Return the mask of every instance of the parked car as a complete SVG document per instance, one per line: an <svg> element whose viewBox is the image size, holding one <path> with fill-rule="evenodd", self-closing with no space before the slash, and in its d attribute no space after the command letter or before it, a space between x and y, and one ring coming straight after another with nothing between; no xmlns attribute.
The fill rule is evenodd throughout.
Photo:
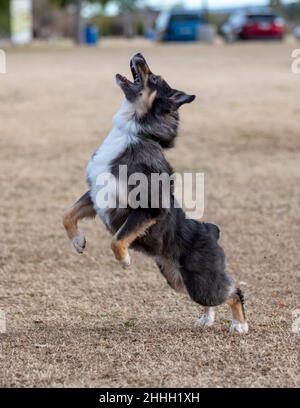
<svg viewBox="0 0 300 408"><path fill-rule="evenodd" d="M297 26L294 31L294 33L296 37L296 38L300 40L300 26Z"/></svg>
<svg viewBox="0 0 300 408"><path fill-rule="evenodd" d="M283 19L278 16L275 12L267 10L266 11L254 12L239 12L232 15L222 27L222 33L226 41L232 42L233 41L251 39L276 39L280 40L284 38L285 32L285 23Z"/></svg>
<svg viewBox="0 0 300 408"><path fill-rule="evenodd" d="M174 11L162 12L158 17L156 21L156 39L159 41L198 41L199 31L200 25L204 23L203 17L202 17L200 12L194 11L181 11Z"/></svg>

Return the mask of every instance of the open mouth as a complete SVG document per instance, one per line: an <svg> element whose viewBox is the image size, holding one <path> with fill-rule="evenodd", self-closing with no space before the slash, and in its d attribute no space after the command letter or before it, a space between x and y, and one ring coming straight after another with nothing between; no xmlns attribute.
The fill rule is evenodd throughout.
<svg viewBox="0 0 300 408"><path fill-rule="evenodd" d="M135 83L140 83L141 80L140 77L139 73L135 65L134 60L135 59L131 59L130 63L130 67L132 74L134 82Z"/></svg>
<svg viewBox="0 0 300 408"><path fill-rule="evenodd" d="M121 84L125 85L129 85L132 84L130 85L134 84L130 81L124 76L120 74L117 74L116 77L118 83Z"/></svg>
<svg viewBox="0 0 300 408"><path fill-rule="evenodd" d="M116 76L118 82L123 85L129 85L140 84L141 82L141 77L135 63L134 58L132 58L130 62L130 67L133 79L133 82L129 80L129 79L122 75L118 74Z"/></svg>

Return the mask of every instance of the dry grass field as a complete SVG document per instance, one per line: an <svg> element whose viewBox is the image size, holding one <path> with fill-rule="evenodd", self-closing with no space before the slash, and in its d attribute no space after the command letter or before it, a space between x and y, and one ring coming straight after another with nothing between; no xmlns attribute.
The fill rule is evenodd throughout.
<svg viewBox="0 0 300 408"><path fill-rule="evenodd" d="M299 361L300 335L292 332L292 312L300 307L300 157L300 110L299 101L300 77L291 73L291 54L294 44L250 43L230 45L154 45L142 42L116 42L102 42L98 49L78 49L71 47L38 48L8 51L8 75L0 75L0 173L1 187L0 210L0 309L6 314L7 332L0 335L0 385L11 387L187 386L202 387L300 387ZM112 117L121 102L121 94L114 82L115 72L129 74L128 58L137 51L144 52L155 72L162 74L175 87L197 95L196 102L181 109L181 133L175 148L166 154L177 171L201 171L205 173L205 220L217 223L222 231L221 242L227 254L230 271L246 295L250 332L247 336L228 335L230 312L226 305L218 309L215 327L205 330L193 329L193 322L201 312L201 307L169 288L151 259L134 253L131 269L125 271L115 262L110 249L110 238L99 220L86 222L81 225L87 236L87 252L81 256L73 252L61 224L62 214L86 189L85 168L90 156L109 131Z"/></svg>

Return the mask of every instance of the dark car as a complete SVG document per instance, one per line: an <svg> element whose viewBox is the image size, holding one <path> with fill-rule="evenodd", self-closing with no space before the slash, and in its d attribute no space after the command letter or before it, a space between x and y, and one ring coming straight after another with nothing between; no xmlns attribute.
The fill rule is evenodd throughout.
<svg viewBox="0 0 300 408"><path fill-rule="evenodd" d="M280 40L284 38L285 32L285 21L273 11L265 10L267 11L253 12L239 12L232 15L222 27L222 33L226 41L230 42L238 40L263 39L276 39Z"/></svg>
<svg viewBox="0 0 300 408"><path fill-rule="evenodd" d="M161 13L158 17L156 23L156 39L159 41L197 41L199 36L199 28L202 23L203 25L203 18L199 12L195 11L173 10L175 11L166 11Z"/></svg>

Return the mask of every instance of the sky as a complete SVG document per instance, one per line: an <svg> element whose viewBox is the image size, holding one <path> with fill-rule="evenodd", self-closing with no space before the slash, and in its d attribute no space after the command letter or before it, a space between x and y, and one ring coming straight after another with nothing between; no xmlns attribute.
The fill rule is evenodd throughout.
<svg viewBox="0 0 300 408"><path fill-rule="evenodd" d="M229 7L250 6L254 6L265 5L269 4L269 0L205 0L210 8L225 8ZM203 4L203 0L140 0L140 3L144 3L146 5L153 6L156 8L161 9L168 8L175 4L181 3L187 8L195 8L200 9ZM106 9L107 14L116 14L118 10L116 6L112 2ZM89 10L86 14L89 14L89 11L96 10L98 6L89 6ZM284 0L287 2L290 0Z"/></svg>
<svg viewBox="0 0 300 408"><path fill-rule="evenodd" d="M208 6L214 8L232 7L239 6L264 5L269 1L265 0L207 0ZM145 2L150 5L160 7L163 5L165 7L169 7L177 3L184 3L186 7L193 8L201 8L202 4L202 0L186 0L182 1L174 0L146 0Z"/></svg>

